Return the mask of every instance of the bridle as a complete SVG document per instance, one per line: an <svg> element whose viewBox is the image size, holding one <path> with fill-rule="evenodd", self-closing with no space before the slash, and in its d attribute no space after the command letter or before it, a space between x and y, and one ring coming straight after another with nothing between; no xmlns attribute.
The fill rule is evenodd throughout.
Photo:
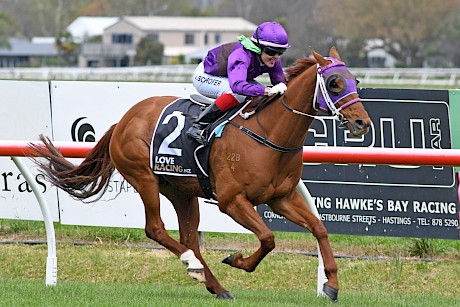
<svg viewBox="0 0 460 307"><path fill-rule="evenodd" d="M315 90L313 101L313 105L316 112L320 109L327 112L328 110L332 115L330 116L324 115L313 115L296 110L288 106L285 101L285 94L282 98L282 105L291 112L304 116L311 117L315 119L333 119L339 121L341 126L345 125L348 121L348 119L340 113L340 111L357 102L362 100L358 97L351 100L337 108L335 105L341 100L346 97L357 92L356 81L352 74L348 70L344 63L331 57L325 57L332 62L324 67L317 64L316 72L317 74ZM331 83L337 78L341 79L345 87L338 93L331 91Z"/></svg>

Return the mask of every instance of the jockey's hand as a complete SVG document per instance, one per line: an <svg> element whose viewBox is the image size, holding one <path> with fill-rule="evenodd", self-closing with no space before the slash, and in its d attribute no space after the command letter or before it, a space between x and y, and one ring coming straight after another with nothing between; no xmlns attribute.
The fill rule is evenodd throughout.
<svg viewBox="0 0 460 307"><path fill-rule="evenodd" d="M287 88L285 84L283 83L278 83L278 84L270 88L268 92L268 96L271 96L279 94L281 95L285 92Z"/></svg>

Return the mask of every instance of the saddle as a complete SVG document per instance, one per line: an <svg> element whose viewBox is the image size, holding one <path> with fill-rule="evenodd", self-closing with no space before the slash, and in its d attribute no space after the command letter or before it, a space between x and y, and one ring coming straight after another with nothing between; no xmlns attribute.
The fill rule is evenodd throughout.
<svg viewBox="0 0 460 307"><path fill-rule="evenodd" d="M210 183L208 174L209 168L209 156L213 141L216 137L220 137L226 124L236 116L248 117L256 111L264 100L257 98L248 101L230 110L207 128L209 130L208 145L206 146L200 144L193 139L189 137L185 133L203 109L214 101L211 99L200 95L192 94L190 98L180 98L175 100L165 107L154 130L151 147L151 167L154 173L161 175L184 176L190 176L197 177L204 192L208 198L214 199L214 197Z"/></svg>

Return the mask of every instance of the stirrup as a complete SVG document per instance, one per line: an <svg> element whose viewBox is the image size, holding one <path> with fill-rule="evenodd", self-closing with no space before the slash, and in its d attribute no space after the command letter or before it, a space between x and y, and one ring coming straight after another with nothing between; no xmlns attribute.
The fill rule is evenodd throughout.
<svg viewBox="0 0 460 307"><path fill-rule="evenodd" d="M199 143L206 146L208 144L207 137L207 128L201 129L192 126L187 130L186 134L190 137L194 139Z"/></svg>
<svg viewBox="0 0 460 307"><path fill-rule="evenodd" d="M202 130L199 132L201 133L191 137L193 138L199 143L204 146L208 145L208 143L206 135L206 130Z"/></svg>

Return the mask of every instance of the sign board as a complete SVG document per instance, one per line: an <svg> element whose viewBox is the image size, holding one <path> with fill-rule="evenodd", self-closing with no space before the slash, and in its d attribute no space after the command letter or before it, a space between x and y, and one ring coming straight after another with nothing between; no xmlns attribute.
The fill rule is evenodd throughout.
<svg viewBox="0 0 460 307"><path fill-rule="evenodd" d="M27 81L13 81L1 80L0 85L1 102L0 115L0 140L38 140L39 134L52 135L49 93L49 82ZM20 172L10 157L0 157L0 218L27 220L43 220L42 212L33 192ZM50 186L38 172L33 163L26 158L20 158L33 173L37 184L41 187L50 210L53 221L59 221L59 214L56 188Z"/></svg>
<svg viewBox="0 0 460 307"><path fill-rule="evenodd" d="M311 164L306 163L303 168L302 179L312 195L321 217L329 233L407 237L419 237L459 239L459 209L454 169L449 167L385 165ZM312 146L399 148L425 148L444 149L451 148L451 142L449 114L449 91L400 90L382 89L362 89L360 95L373 123L369 133L358 139L347 138L347 131L337 126L337 122L330 120L316 120L310 128L305 145ZM265 205L259 212L272 230L289 231L306 231L271 212Z"/></svg>
<svg viewBox="0 0 460 307"><path fill-rule="evenodd" d="M161 95L187 97L192 93L197 93L191 84L174 83L176 84L125 82L91 82L51 81L51 88L54 140L61 141L96 141L132 107L136 103L148 97ZM59 190L59 204L61 224L100 226L144 228L145 224L144 207L139 195L131 185L123 179L119 173L115 173L111 179L108 190L101 199L94 203L86 203L72 199L67 193ZM200 198L200 206L201 220L199 230L211 232L238 232L247 233L248 231L234 221L228 216L220 212L215 204L205 204ZM161 215L167 229L178 230L177 216L171 204L165 197L161 196ZM82 162L78 158L75 163Z"/></svg>
<svg viewBox="0 0 460 307"><path fill-rule="evenodd" d="M330 233L441 238L458 239L459 233L457 186L453 167L381 165L305 164L302 177L313 197L321 217ZM0 92L2 96L2 107L0 111L0 137L4 140L37 140L40 133L59 141L97 141L134 104L147 97L155 95L168 95L187 96L195 91L191 84L164 84L160 83L57 81L47 82L25 81L0 81ZM313 123L305 143L309 146L328 146L430 148L451 148L455 139L459 145L458 111L456 116L449 114L453 109L460 110L460 91L407 90L385 89L362 89L360 94L373 122L370 132L358 140L348 138L347 133L331 120L318 120ZM31 169L49 204L53 220L66 224L144 228L144 208L136 191L116 173L111 180L108 191L102 200L95 203L83 203L52 187L43 179L31 162L24 158L27 166ZM42 213L32 191L9 157L0 157L0 218L31 220L42 220ZM200 198L201 221L200 230L222 232L249 232L211 204L205 204ZM273 213L265 206L259 206L258 211L272 230L287 231L305 231ZM169 202L162 197L162 216L168 229L177 229L177 218ZM74 163L82 161L75 158Z"/></svg>

